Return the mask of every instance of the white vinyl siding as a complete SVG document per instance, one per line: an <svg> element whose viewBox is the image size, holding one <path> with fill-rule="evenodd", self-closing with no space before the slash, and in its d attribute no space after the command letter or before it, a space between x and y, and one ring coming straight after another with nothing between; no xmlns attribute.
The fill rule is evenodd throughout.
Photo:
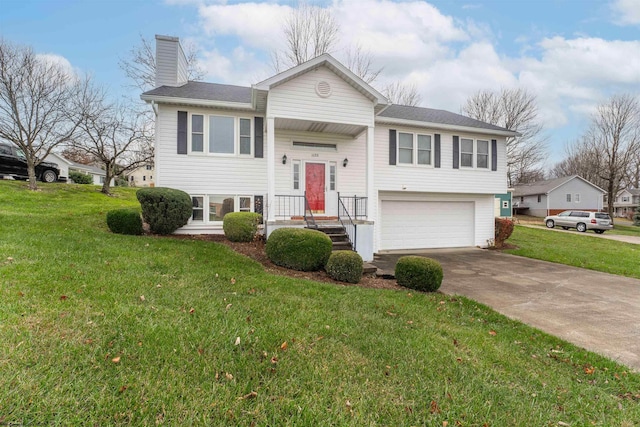
<svg viewBox="0 0 640 427"><path fill-rule="evenodd" d="M354 124L366 126L373 125L374 118L372 101L326 67L322 66L275 87L270 90L267 101L269 114L275 117L290 118L320 122ZM327 97L320 97L316 91L316 84L321 81L327 82L331 88L331 94Z"/></svg>

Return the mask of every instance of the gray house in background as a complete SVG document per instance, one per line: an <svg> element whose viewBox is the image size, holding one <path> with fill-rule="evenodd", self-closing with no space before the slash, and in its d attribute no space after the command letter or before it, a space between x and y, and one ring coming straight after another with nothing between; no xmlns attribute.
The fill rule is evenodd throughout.
<svg viewBox="0 0 640 427"><path fill-rule="evenodd" d="M577 175L541 181L529 184L515 186L513 194L513 206L517 213L540 217L556 214L563 211L572 209L590 211L603 211L605 191Z"/></svg>

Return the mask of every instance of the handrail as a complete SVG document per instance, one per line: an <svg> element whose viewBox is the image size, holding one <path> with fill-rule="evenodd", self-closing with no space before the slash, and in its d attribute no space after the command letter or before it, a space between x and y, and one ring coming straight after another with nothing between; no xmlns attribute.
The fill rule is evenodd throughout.
<svg viewBox="0 0 640 427"><path fill-rule="evenodd" d="M306 195L306 190L304 194L305 204L305 212L304 219L307 224L307 227L317 229L318 227L316 223ZM310 216L310 222L308 219L307 215L307 211L309 212Z"/></svg>
<svg viewBox="0 0 640 427"><path fill-rule="evenodd" d="M304 195L275 195L274 216L277 218L283 218L302 217L309 228L318 228L305 193Z"/></svg>
<svg viewBox="0 0 640 427"><path fill-rule="evenodd" d="M348 239L354 251L356 251L357 233L357 226L353 221L342 199L338 192L338 219L342 226L345 230L347 234ZM347 220L347 225L343 220L343 212Z"/></svg>
<svg viewBox="0 0 640 427"><path fill-rule="evenodd" d="M345 211L349 213L354 220L362 219L366 219L368 206L367 203L368 199L367 197L349 196L344 197L338 193L339 200L342 200L345 207Z"/></svg>

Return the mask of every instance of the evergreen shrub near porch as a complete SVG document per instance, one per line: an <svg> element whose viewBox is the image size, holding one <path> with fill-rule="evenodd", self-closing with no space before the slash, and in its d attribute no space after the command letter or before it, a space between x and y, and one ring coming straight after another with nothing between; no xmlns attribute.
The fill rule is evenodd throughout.
<svg viewBox="0 0 640 427"><path fill-rule="evenodd" d="M395 268L395 275L398 285L420 291L433 292L440 288L443 278L443 272L441 264L437 261L433 259L419 256L403 256L398 261Z"/></svg>
<svg viewBox="0 0 640 427"><path fill-rule="evenodd" d="M235 242L251 242L254 238L257 232L258 226L262 219L262 215L257 213L249 212L230 212L225 215L223 219L223 231L228 240Z"/></svg>
<svg viewBox="0 0 640 427"><path fill-rule="evenodd" d="M363 261L361 256L356 252L348 250L334 251L331 254L325 268L329 276L334 279L339 281L356 284L360 282L363 272Z"/></svg>
<svg viewBox="0 0 640 427"><path fill-rule="evenodd" d="M130 235L139 235L143 233L142 220L138 209L123 208L112 210L107 212L106 219L107 224L110 230L114 233Z"/></svg>
<svg viewBox="0 0 640 427"><path fill-rule="evenodd" d="M330 238L325 234L319 231L307 229L295 228L281 228L273 231L268 238L265 249L267 256L274 264L288 268L301 271L314 271L322 269L326 264L332 252L332 243Z"/></svg>
<svg viewBox="0 0 640 427"><path fill-rule="evenodd" d="M161 187L151 187L137 190L136 195L142 207L142 214L144 221L148 223L152 233L164 235L170 234L187 223L192 214L192 203L191 198L186 192L176 189Z"/></svg>

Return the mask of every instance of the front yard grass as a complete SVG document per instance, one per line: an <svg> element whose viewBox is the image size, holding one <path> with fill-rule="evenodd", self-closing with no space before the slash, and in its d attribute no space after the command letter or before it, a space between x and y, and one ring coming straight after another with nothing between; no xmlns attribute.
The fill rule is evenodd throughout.
<svg viewBox="0 0 640 427"><path fill-rule="evenodd" d="M192 240L116 235L108 232L104 218L109 209L137 206L133 190L116 189L115 197L106 197L90 186L43 184L40 192L28 192L24 183L0 182L0 424L41 425L150 425L377 426L550 426L565 425L634 426L640 418L640 376L613 362L507 318L473 301L441 295L337 286L267 274L260 265L216 243ZM513 236L522 241L530 232L519 226Z"/></svg>
<svg viewBox="0 0 640 427"><path fill-rule="evenodd" d="M548 230L521 226L516 226L512 235L506 242L518 246L518 249L505 250L507 253L584 268L635 278L640 278L640 245L632 244L590 236L578 235L576 233L552 232Z"/></svg>

